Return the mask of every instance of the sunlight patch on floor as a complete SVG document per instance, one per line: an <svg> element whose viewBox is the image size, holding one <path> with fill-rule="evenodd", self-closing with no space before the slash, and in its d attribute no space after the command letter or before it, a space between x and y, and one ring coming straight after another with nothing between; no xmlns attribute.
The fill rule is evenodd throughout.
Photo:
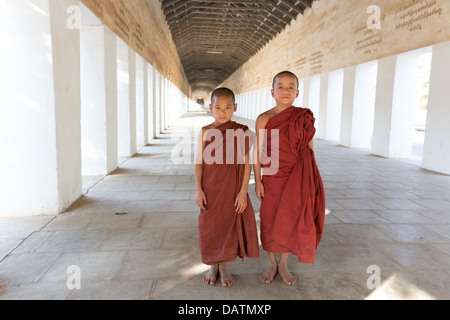
<svg viewBox="0 0 450 320"><path fill-rule="evenodd" d="M436 300L436 298L428 293L419 288L403 278L395 272L388 280L381 284L381 286L374 290L365 300Z"/></svg>

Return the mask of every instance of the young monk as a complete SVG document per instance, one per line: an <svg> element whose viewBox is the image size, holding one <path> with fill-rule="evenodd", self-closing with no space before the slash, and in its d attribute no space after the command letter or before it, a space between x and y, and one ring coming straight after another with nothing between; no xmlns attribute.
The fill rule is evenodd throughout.
<svg viewBox="0 0 450 320"><path fill-rule="evenodd" d="M210 108L215 119L213 123L203 128L199 140L195 171L197 195L197 204L201 210L199 218L199 245L203 264L212 266L203 278L203 282L208 285L215 285L219 273L223 287L230 286L235 283L235 278L227 271L227 263L234 261L238 257L259 258L259 249L257 229L253 208L248 195L248 188L251 171L249 151L256 138L255 134L246 126L231 121L233 115L237 108L234 93L228 88L219 88L212 93Z"/></svg>
<svg viewBox="0 0 450 320"><path fill-rule="evenodd" d="M260 115L257 120L256 127L258 141L256 159L254 167L255 175L255 187L258 198L262 201L260 211L260 227L263 249L268 252L269 262L267 269L261 274L260 279L263 283L271 283L278 272L286 284L291 285L297 283L297 278L287 269L287 263L290 252L297 255L299 262L313 264L316 251L322 236L325 216L325 200L323 184L315 159L313 140L316 131L314 126L315 120L313 114L309 109L297 108L293 106L294 101L299 95L299 85L298 78L291 72L283 71L274 78L272 94L276 102L276 107ZM278 160L278 167L274 169L269 164L270 159ZM278 262L276 254L281 254ZM261 166L263 170L263 176L261 179Z"/></svg>

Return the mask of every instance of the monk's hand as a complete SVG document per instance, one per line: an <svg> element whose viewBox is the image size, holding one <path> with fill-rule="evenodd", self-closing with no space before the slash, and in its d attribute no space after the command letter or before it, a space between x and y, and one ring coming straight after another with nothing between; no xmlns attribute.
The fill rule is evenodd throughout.
<svg viewBox="0 0 450 320"><path fill-rule="evenodd" d="M205 195L204 191L198 191L197 194L197 198L196 203L201 210L206 210L207 201L206 194Z"/></svg>
<svg viewBox="0 0 450 320"><path fill-rule="evenodd" d="M247 207L247 193L241 192L237 195L235 202L235 205L236 211L238 214L242 214L245 210Z"/></svg>
<svg viewBox="0 0 450 320"><path fill-rule="evenodd" d="M264 197L265 191L263 183L260 181L258 182L256 182L255 187L256 195L261 202Z"/></svg>

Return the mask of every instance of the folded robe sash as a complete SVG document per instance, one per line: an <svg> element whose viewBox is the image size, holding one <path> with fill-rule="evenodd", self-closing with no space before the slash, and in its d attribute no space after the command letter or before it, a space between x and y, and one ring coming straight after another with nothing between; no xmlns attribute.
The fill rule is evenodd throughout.
<svg viewBox="0 0 450 320"><path fill-rule="evenodd" d="M322 179L317 166L314 153L308 145L313 139L316 132L314 126L315 120L312 112L308 109L291 107L270 119L267 124L267 143L263 152L263 182L265 189L265 195L261 207L261 240L265 251L279 253L293 253L298 256L299 262L313 264L318 246L322 238L325 216L325 195ZM271 167L271 163L266 162L271 158L277 157L279 164L275 171ZM279 137L279 149L272 140L275 134Z"/></svg>
<svg viewBox="0 0 450 320"><path fill-rule="evenodd" d="M228 122L213 130L208 131L212 134L207 133L206 144L204 153L202 186L207 198L206 210L202 210L199 219L199 246L203 264L212 265L234 261L238 257L259 258L259 249L257 229L254 212L249 196L247 194L247 201L248 205L245 211L241 214L236 213L235 202L237 196L241 189L244 176L245 165L242 158L249 151L256 136L248 127L234 122ZM229 141L233 143L227 145L227 136L237 136ZM217 161L204 161L208 158L213 158ZM218 163L217 159L222 159L222 164ZM239 156L241 160L237 161ZM251 137L246 139L245 136Z"/></svg>

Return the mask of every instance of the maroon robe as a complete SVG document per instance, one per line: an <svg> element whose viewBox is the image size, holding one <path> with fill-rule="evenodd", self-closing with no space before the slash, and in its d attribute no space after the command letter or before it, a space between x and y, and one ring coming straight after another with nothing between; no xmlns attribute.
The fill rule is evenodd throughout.
<svg viewBox="0 0 450 320"><path fill-rule="evenodd" d="M239 129L252 135L254 140L256 134L247 131L249 127L233 122L229 122L217 128L221 133L221 141L216 142L216 138L206 142L205 150L209 148L220 150L223 154L223 164L213 163L209 164L203 161L203 169L202 186L207 198L206 210L202 210L199 219L199 246L203 263L207 265L214 265L233 261L238 257L259 258L259 249L257 229L254 211L248 193L247 198L248 206L242 214L238 214L234 205L237 196L241 189L243 183L245 164L237 159L238 155L244 156L250 149L252 142L239 135L233 139L235 143L227 146L227 130L234 132ZM234 157L230 157L232 149L234 149ZM212 148L211 143L219 143ZM243 147L242 152L238 152L239 147ZM204 158L208 156L205 151ZM214 151L211 156L216 156Z"/></svg>
<svg viewBox="0 0 450 320"><path fill-rule="evenodd" d="M313 140L316 131L314 126L315 120L313 114L309 109L290 107L269 120L266 127L267 133L267 142L263 151L263 183L265 190L265 196L262 202L260 211L261 225L261 238L264 250L268 252L279 253L292 253L298 256L299 262L313 264L318 246L322 238L325 216L325 196L323 184L315 159L314 151L307 145ZM279 164L275 173L270 169L271 163L264 164L269 159L278 156ZM271 143L276 131L273 130L279 130L279 150Z"/></svg>

